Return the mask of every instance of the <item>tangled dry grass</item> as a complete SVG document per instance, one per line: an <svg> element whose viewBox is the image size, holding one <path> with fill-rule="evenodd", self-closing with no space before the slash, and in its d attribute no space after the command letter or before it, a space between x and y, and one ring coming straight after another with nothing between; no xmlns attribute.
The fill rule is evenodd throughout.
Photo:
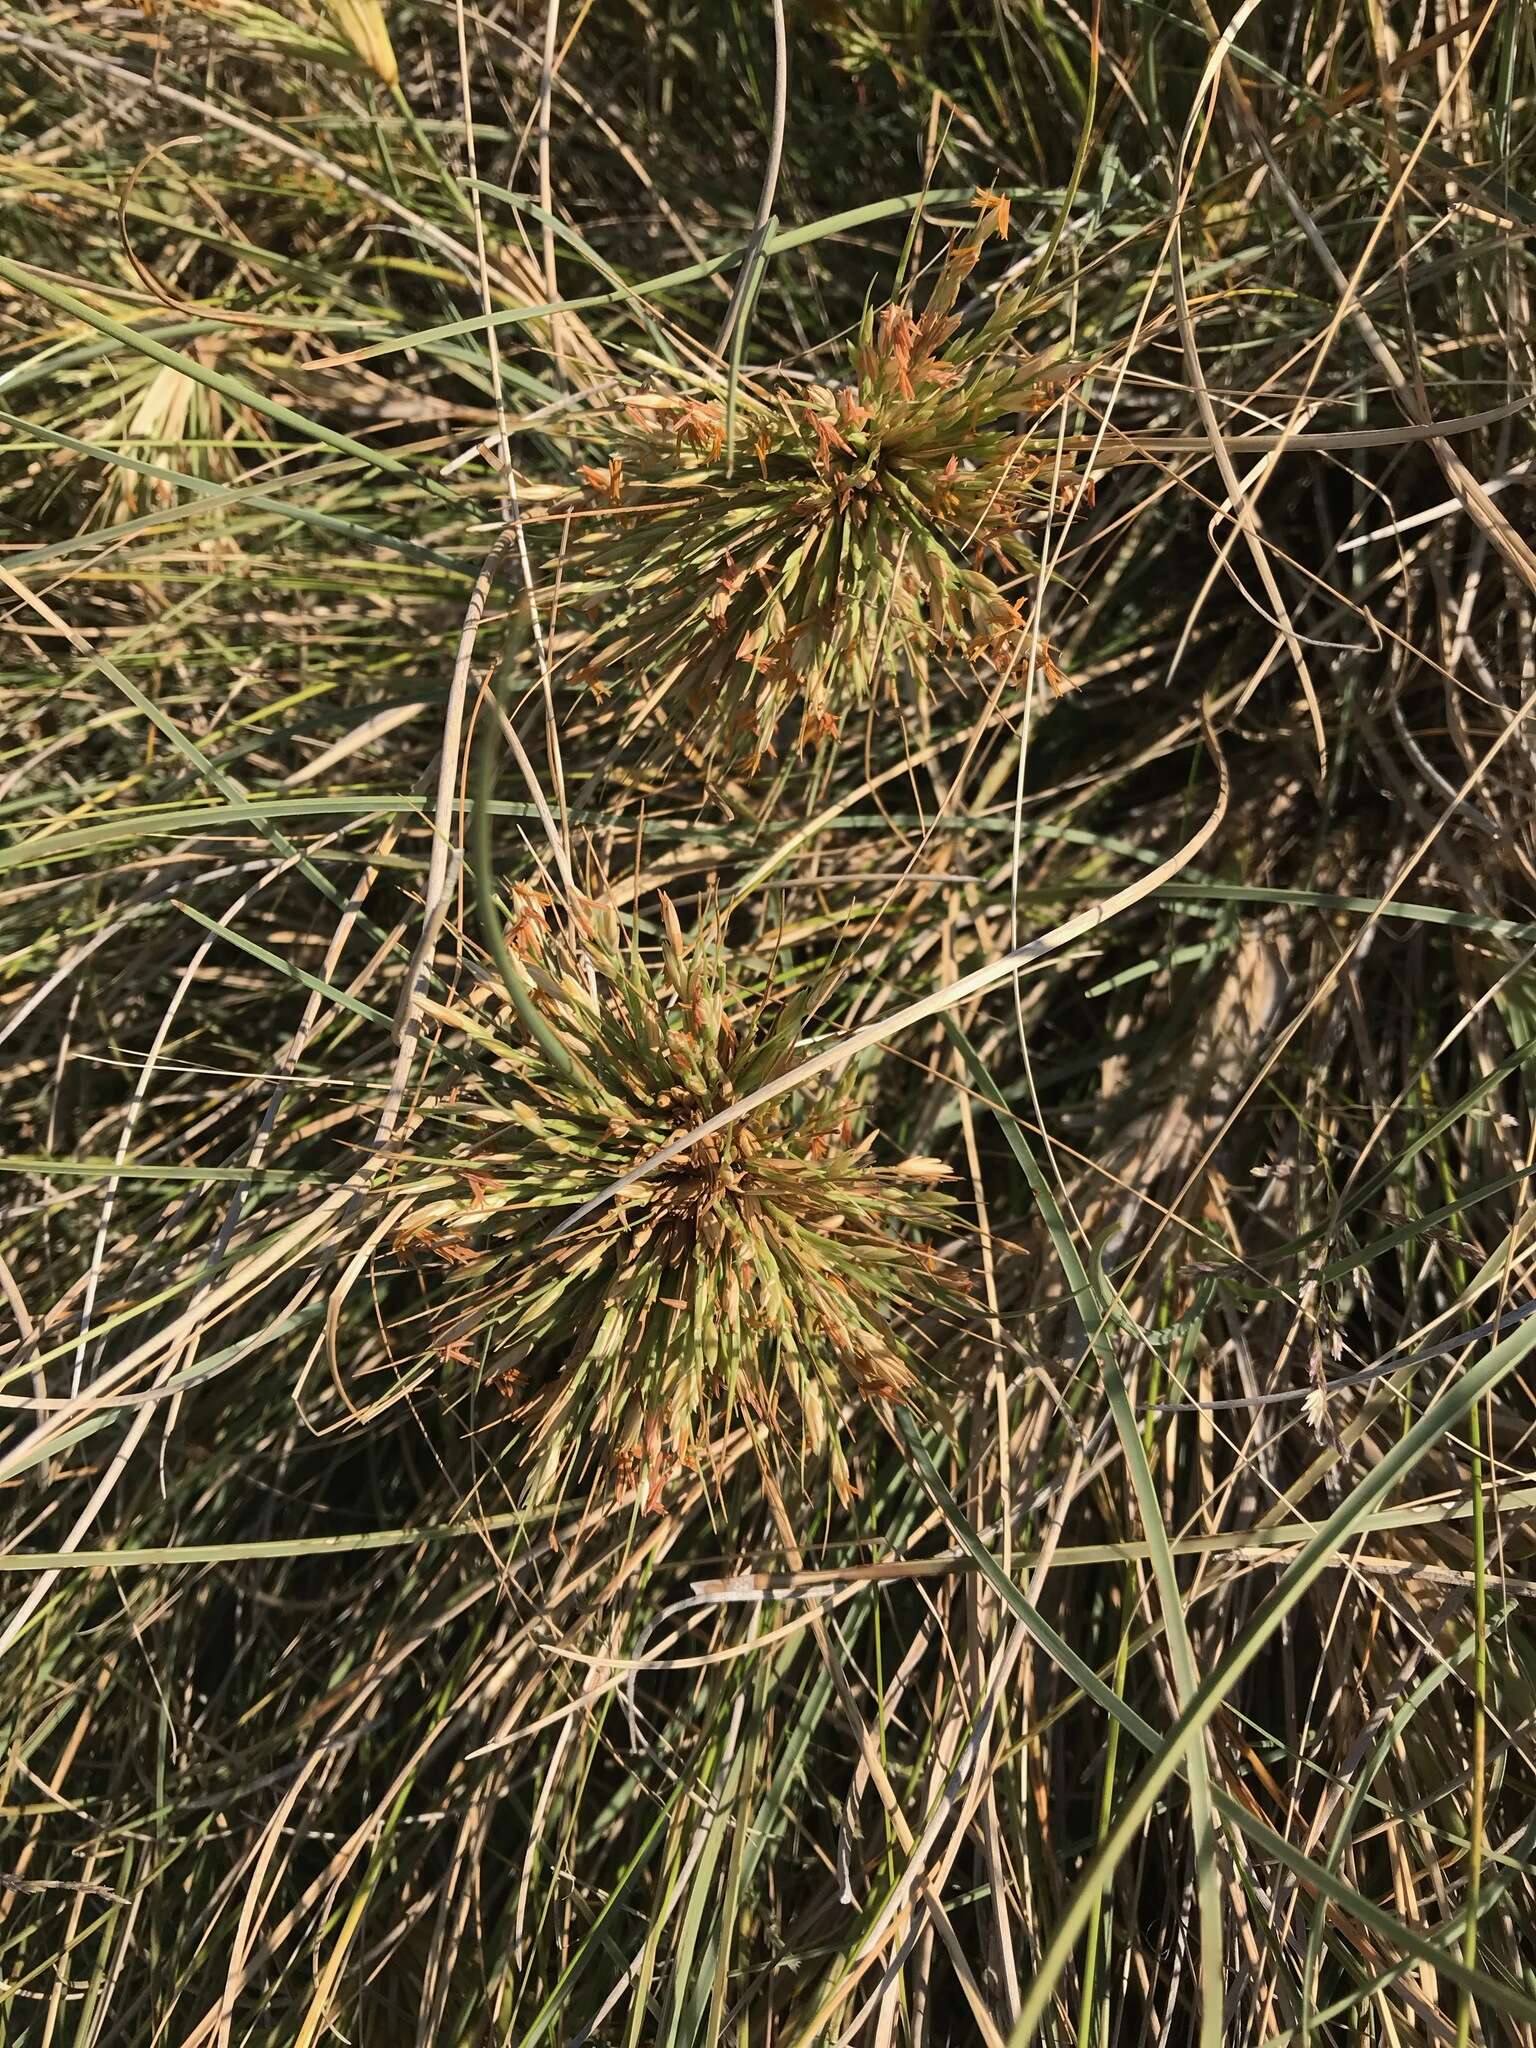
<svg viewBox="0 0 1536 2048"><path fill-rule="evenodd" d="M942 0L760 13L737 3L573 10L362 0L78 9L43 0L1 20L0 1119L2 1349L0 2008L9 2040L202 2048L578 2048L894 2048L1535 2042L1531 1209L1536 983L1531 510L1533 37L1528 9L1301 4L1233 15Z"/></svg>

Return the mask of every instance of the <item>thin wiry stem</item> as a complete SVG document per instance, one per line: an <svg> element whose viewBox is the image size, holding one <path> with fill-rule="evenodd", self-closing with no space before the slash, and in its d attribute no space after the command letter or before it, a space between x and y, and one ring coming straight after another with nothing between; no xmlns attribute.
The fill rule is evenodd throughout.
<svg viewBox="0 0 1536 2048"><path fill-rule="evenodd" d="M749 301L759 279L759 265L770 230L782 166L789 96L789 52L784 0L770 0L774 42L774 76L772 110L768 147L751 238L741 260L741 269L715 342L715 355L724 356L739 322L744 323L750 311Z"/></svg>

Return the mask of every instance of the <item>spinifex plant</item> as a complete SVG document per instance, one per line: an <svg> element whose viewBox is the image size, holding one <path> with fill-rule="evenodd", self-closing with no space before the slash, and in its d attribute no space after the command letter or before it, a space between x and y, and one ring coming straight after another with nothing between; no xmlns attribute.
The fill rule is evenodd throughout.
<svg viewBox="0 0 1536 2048"><path fill-rule="evenodd" d="M952 1220L952 1202L935 1187L947 1169L923 1157L880 1166L848 1088L782 1095L686 1152L563 1236L551 1237L559 1218L675 1137L794 1065L803 1002L767 1008L733 1001L718 919L711 913L690 944L665 898L659 960L646 956L607 903L584 903L558 932L531 891L519 891L504 962L516 983L514 1005L490 997L464 1025L467 1069L451 1095L429 1106L413 1148L447 1168L399 1218L388 1256L411 1260L421 1278L426 1349L450 1367L472 1368L513 1400L534 1493L587 1467L656 1501L671 1471L698 1463L734 1423L780 1459L826 1470L842 1495L852 1484L838 1419L850 1397L921 1405L925 1391L903 1326L914 1311L958 1306L958 1291L921 1235Z"/></svg>
<svg viewBox="0 0 1536 2048"><path fill-rule="evenodd" d="M851 353L852 382L784 390L738 389L733 415L720 384L704 380L686 394L632 397L606 467L583 466L584 505L570 514L562 574L567 594L591 610L595 630L580 674L602 685L620 677L633 689L681 691L705 745L754 759L773 748L783 714L798 705L801 746L835 735L845 714L903 671L922 686L935 652L1019 665L1031 628L1026 607L1010 592L1035 562L1024 529L1076 489L1040 419L1059 386L1015 347L1026 300L1009 301L972 334L961 336L955 299L989 234L1006 226L1007 204L987 195L977 226L951 242L921 314L901 302L867 310Z"/></svg>

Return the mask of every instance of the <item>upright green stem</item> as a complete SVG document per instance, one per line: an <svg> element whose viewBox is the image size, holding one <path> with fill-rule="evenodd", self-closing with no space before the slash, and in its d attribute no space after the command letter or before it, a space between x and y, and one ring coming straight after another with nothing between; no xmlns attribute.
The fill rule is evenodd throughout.
<svg viewBox="0 0 1536 2048"><path fill-rule="evenodd" d="M1484 1515L1481 1404L1474 1402L1468 1417L1474 1580L1474 1688L1468 1829L1468 1857L1463 1958L1469 1969L1476 1961L1483 1858L1486 1790L1487 1629L1486 1540ZM1463 1985L1458 1998L1456 2048L1469 2048L1476 2006L1470 1987ZM1456 1196L1454 1173L1442 1145L1434 1149L1442 1188L1448 1201ZM1451 1273L1459 1293L1467 1291L1471 1277L1459 1252L1451 1257ZM1427 1107L1434 1109L1434 1098L1426 1074L1420 1091Z"/></svg>
<svg viewBox="0 0 1536 2048"><path fill-rule="evenodd" d="M473 874L477 909L484 939L520 1019L554 1068L567 1079L576 1079L576 1068L565 1045L536 1006L530 986L506 942L503 914L497 900L492 857L491 808L500 735L501 674L499 670L477 748L471 829Z"/></svg>
<svg viewBox="0 0 1536 2048"><path fill-rule="evenodd" d="M1481 1403L1474 1403L1469 1415L1471 1504L1474 1557L1474 1689L1466 1910L1467 1916L1463 1939L1463 1959L1469 1968L1476 1962L1484 1841L1486 1785L1487 1610L1486 1589L1486 1550L1483 1491ZM1470 1988L1463 1986L1458 2005L1456 2048L1468 2048L1475 2006Z"/></svg>
<svg viewBox="0 0 1536 2048"><path fill-rule="evenodd" d="M1089 2048L1093 2038L1093 2013L1101 1932L1107 1928L1110 1908L1106 1905L1089 1923L1085 1937L1077 2027L1077 2036L1082 2048ZM1109 1722L1097 1825L1096 1845L1102 1845L1111 1825L1121 1723L1113 1719ZM1135 1592L1134 1568L1127 1566L1124 1573L1125 1605L1111 1688L1118 1699L1124 1697L1133 1624Z"/></svg>

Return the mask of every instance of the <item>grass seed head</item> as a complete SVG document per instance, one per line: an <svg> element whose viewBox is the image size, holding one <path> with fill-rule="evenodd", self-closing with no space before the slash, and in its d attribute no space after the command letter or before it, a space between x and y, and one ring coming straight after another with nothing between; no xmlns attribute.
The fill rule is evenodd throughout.
<svg viewBox="0 0 1536 2048"><path fill-rule="evenodd" d="M457 1369L469 1361L516 1400L522 1455L539 1489L589 1468L656 1501L675 1468L696 1465L734 1424L747 1423L761 1449L827 1473L843 1496L852 1487L840 1418L851 1398L926 1406L926 1390L907 1331L914 1313L958 1305L954 1280L922 1239L953 1220L940 1162L911 1158L883 1166L847 1087L784 1094L702 1141L551 1243L557 1220L674 1138L795 1065L802 1006L744 1002L732 984L718 920L711 912L691 938L663 899L660 948L643 952L606 904L591 904L561 930L527 892L518 893L509 927L537 1006L569 1056L567 1073L506 1014L486 1005L467 1053L472 1073L429 1109L416 1148L450 1170L399 1220L386 1260L414 1270L423 1289L423 1346Z"/></svg>

